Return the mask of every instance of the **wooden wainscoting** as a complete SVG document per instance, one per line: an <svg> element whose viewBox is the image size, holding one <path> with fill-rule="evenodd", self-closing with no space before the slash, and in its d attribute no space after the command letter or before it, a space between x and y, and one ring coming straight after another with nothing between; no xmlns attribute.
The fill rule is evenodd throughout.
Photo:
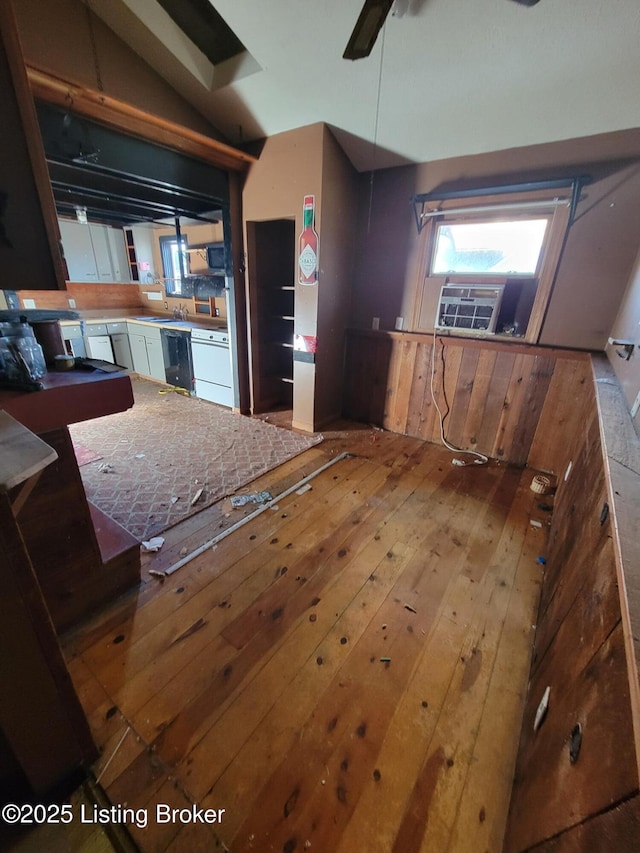
<svg viewBox="0 0 640 853"><path fill-rule="evenodd" d="M565 436L566 465L555 495L532 664L504 849L505 853L535 850L539 853L579 853L583 851L637 851L640 826L640 699L638 652L640 648L638 578L640 574L640 550L637 544L637 509L640 492L640 445L621 389L604 354L592 356L593 378L585 387L581 426ZM539 703L548 687L550 691L547 716L533 731ZM581 750L570 755L569 745L577 746L576 727L580 724Z"/></svg>
<svg viewBox="0 0 640 853"><path fill-rule="evenodd" d="M592 377L589 355L585 353L484 340L444 338L410 333L352 331L347 340L345 384L345 416L399 433L435 442L441 442L440 419L431 395L432 375L435 399L445 416L445 432L447 440L458 447L478 451L492 458L556 473L562 470L566 459L566 436L577 432L584 419Z"/></svg>

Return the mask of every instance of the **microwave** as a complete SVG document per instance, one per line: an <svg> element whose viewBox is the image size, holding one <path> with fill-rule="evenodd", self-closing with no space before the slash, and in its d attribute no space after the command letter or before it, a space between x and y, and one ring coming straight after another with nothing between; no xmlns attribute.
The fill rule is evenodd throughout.
<svg viewBox="0 0 640 853"><path fill-rule="evenodd" d="M214 270L219 270L224 271L226 267L226 260L224 243L216 243L207 246L207 264L209 269Z"/></svg>

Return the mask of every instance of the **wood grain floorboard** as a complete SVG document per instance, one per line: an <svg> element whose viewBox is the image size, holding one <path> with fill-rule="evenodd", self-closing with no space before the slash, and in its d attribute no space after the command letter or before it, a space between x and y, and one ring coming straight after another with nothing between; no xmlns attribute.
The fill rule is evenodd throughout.
<svg viewBox="0 0 640 853"><path fill-rule="evenodd" d="M530 526L536 499L528 487L533 474L496 463L453 468L448 450L419 440L343 423L325 435L325 441L250 486L277 494L343 451L354 454L319 475L305 494L288 496L162 582L148 580L64 639L70 671L102 753L94 768L112 801L154 812L156 803L226 810L219 825L171 824L129 827L141 850L324 851L499 851L503 837L529 667L541 572L535 558L545 550L547 529ZM166 532L167 549L144 563L166 567L255 508L234 511L223 501Z"/></svg>

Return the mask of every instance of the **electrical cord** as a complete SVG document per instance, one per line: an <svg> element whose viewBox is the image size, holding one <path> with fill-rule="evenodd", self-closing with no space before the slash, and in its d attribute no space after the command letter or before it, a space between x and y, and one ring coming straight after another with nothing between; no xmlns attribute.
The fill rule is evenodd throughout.
<svg viewBox="0 0 640 853"><path fill-rule="evenodd" d="M472 460L473 464L483 465L488 464L489 459L485 455L473 450L466 450L459 448L448 442L445 436L444 423L444 416L437 402L434 389L437 332L434 324L431 366L430 389L432 401L439 415L441 439L444 446L452 452L475 456L476 458ZM458 466L466 466L472 463L454 457L452 464ZM444 360L443 362L443 393L444 391Z"/></svg>

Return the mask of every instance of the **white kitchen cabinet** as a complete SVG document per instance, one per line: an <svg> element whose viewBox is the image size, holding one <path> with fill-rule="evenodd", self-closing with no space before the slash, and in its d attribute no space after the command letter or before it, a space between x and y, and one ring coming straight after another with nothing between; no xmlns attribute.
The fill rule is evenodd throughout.
<svg viewBox="0 0 640 853"><path fill-rule="evenodd" d="M124 236L122 229L96 224L84 225L73 220L60 219L59 222L65 258L70 281L118 282L130 280Z"/></svg>
<svg viewBox="0 0 640 853"><path fill-rule="evenodd" d="M130 332L128 337L131 351L133 370L137 373L144 376L150 376L146 342L144 335Z"/></svg>
<svg viewBox="0 0 640 853"><path fill-rule="evenodd" d="M62 242L70 281L98 281L97 267L89 227L69 220L59 220Z"/></svg>
<svg viewBox="0 0 640 853"><path fill-rule="evenodd" d="M147 354L149 366L149 375L154 378L165 383L166 378L161 339L150 338L145 336L147 350Z"/></svg>
<svg viewBox="0 0 640 853"><path fill-rule="evenodd" d="M127 251L123 229L107 228L107 237L110 253L113 275L113 280L117 282L131 282L131 277L127 255Z"/></svg>
<svg viewBox="0 0 640 853"><path fill-rule="evenodd" d="M94 253L97 275L97 280L101 282L107 282L114 281L114 273L111 260L111 255L108 242L107 231L113 229L108 229L103 226L92 224L88 226Z"/></svg>
<svg viewBox="0 0 640 853"><path fill-rule="evenodd" d="M67 322L60 323L61 331L66 352L77 357L86 357L86 352L82 329L80 322L75 323L66 321Z"/></svg>
<svg viewBox="0 0 640 853"><path fill-rule="evenodd" d="M160 329L144 324L128 322L129 338L134 372L165 382L166 377Z"/></svg>
<svg viewBox="0 0 640 853"><path fill-rule="evenodd" d="M100 359L114 364L114 357L110 337L107 335L94 335L92 336L85 336L85 347L88 358Z"/></svg>
<svg viewBox="0 0 640 853"><path fill-rule="evenodd" d="M128 370L134 370L132 355L128 334L125 332L111 333L111 339L115 361L116 364Z"/></svg>

